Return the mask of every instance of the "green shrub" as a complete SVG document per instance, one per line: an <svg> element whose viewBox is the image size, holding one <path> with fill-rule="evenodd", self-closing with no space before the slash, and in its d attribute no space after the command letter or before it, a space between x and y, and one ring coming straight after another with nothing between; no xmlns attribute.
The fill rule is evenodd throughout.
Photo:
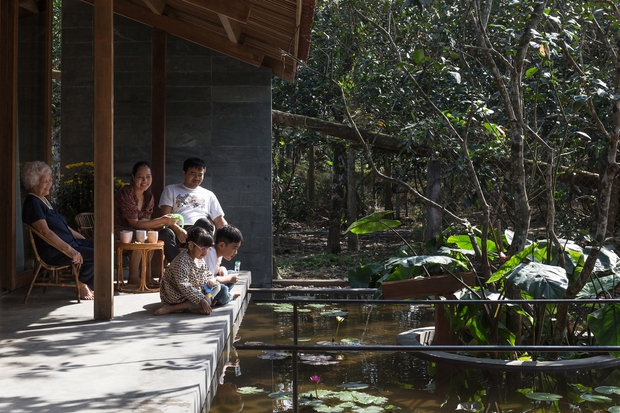
<svg viewBox="0 0 620 413"><path fill-rule="evenodd" d="M74 219L77 214L84 212L94 212L94 162L80 162L64 166L67 172L61 175L60 181L56 188L55 195L55 202L59 213L65 217L70 226L76 226ZM115 178L114 181L114 189L115 191L127 184L120 180Z"/></svg>

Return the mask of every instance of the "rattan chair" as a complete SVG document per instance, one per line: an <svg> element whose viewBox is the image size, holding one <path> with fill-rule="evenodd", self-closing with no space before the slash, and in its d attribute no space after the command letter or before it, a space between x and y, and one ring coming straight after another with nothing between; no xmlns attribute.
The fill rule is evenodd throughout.
<svg viewBox="0 0 620 413"><path fill-rule="evenodd" d="M34 237L36 236L48 244L54 246L48 239L30 225L24 224L28 231L31 244L35 254L35 262L34 275L24 300L24 303L26 303L34 286L43 286L45 292L45 288L49 286L73 288L75 289L78 303L80 301L80 297L78 285L78 280L81 264L76 263L65 265L51 265L43 261L40 257Z"/></svg>
<svg viewBox="0 0 620 413"><path fill-rule="evenodd" d="M75 216L75 220L77 224L77 230L86 238L93 238L94 234L94 213L90 212L84 212Z"/></svg>

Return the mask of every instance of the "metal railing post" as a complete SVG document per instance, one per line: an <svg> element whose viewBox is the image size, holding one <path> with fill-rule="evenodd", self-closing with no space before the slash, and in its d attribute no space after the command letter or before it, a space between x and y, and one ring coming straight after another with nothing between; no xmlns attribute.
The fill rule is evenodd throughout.
<svg viewBox="0 0 620 413"><path fill-rule="evenodd" d="M293 386L293 413L298 413L298 368L297 370L298 362L298 319L297 302L293 302L293 324L294 334L293 338L294 348L292 352L292 364Z"/></svg>

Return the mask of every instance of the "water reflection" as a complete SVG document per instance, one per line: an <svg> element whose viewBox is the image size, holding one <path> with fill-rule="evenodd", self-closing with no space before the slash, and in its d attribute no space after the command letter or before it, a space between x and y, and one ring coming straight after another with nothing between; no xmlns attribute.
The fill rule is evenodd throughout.
<svg viewBox="0 0 620 413"><path fill-rule="evenodd" d="M569 412L614 411L614 406L620 405L620 395L613 393L603 394L603 387L620 390L620 372L616 369L576 372L564 374L490 372L427 362L415 357L413 353L351 352L320 352L300 351L297 386L300 398L299 412L341 411L346 412L363 411L438 412L462 410L475 412L538 411ZM344 306L330 305L300 306L308 311L299 313L299 332L300 344L332 343L338 327L338 340L354 339L366 345L381 344L396 344L396 336L404 331L434 324L433 308L420 306L348 304ZM243 400L242 411L255 413L292 412L292 357L286 352L269 353L251 350L236 351L233 346L229 354L223 355L221 383L229 384L221 397L219 388L211 413L241 411L230 396L239 394ZM250 304L239 331L240 343L259 342L292 345L292 313L274 307ZM335 315L338 311L347 312L339 325ZM311 380L314 375L321 378L319 386ZM556 395L557 400L545 395Z"/></svg>

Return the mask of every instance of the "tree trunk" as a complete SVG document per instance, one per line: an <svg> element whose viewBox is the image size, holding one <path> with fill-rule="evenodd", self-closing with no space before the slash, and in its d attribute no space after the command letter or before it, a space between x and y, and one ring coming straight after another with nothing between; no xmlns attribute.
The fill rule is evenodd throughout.
<svg viewBox="0 0 620 413"><path fill-rule="evenodd" d="M357 220L357 201L356 190L355 167L355 150L353 147L349 147L347 153L347 223L350 225ZM347 235L348 251L359 251L359 246L358 235L350 232Z"/></svg>
<svg viewBox="0 0 620 413"><path fill-rule="evenodd" d="M392 185L389 181L384 181L385 186L384 189L384 208L387 212L387 210L393 210L394 208L392 201L392 197L393 193L392 189ZM392 176L392 167L391 160L386 157L384 161L385 167L385 175Z"/></svg>
<svg viewBox="0 0 620 413"><path fill-rule="evenodd" d="M333 144L332 186L331 195L331 206L329 216L329 227L327 245L328 251L332 253L339 253L341 250L340 242L341 220L344 204L344 188L346 156L344 144L337 142Z"/></svg>
<svg viewBox="0 0 620 413"><path fill-rule="evenodd" d="M609 211L607 230L607 235L612 236L615 232L615 223L617 216L618 210L620 207L620 177L616 176L613 182L611 191Z"/></svg>
<svg viewBox="0 0 620 413"><path fill-rule="evenodd" d="M308 159L307 187L307 197L309 205L313 206L315 202L315 180L316 182L315 175L315 148L316 147L312 146L309 148Z"/></svg>
<svg viewBox="0 0 620 413"><path fill-rule="evenodd" d="M434 159L429 159L427 163L427 184L426 197L439 204L441 204L441 164L440 160ZM441 211L427 206L427 223L425 231L425 241L433 240L441 234L441 226L442 216Z"/></svg>

